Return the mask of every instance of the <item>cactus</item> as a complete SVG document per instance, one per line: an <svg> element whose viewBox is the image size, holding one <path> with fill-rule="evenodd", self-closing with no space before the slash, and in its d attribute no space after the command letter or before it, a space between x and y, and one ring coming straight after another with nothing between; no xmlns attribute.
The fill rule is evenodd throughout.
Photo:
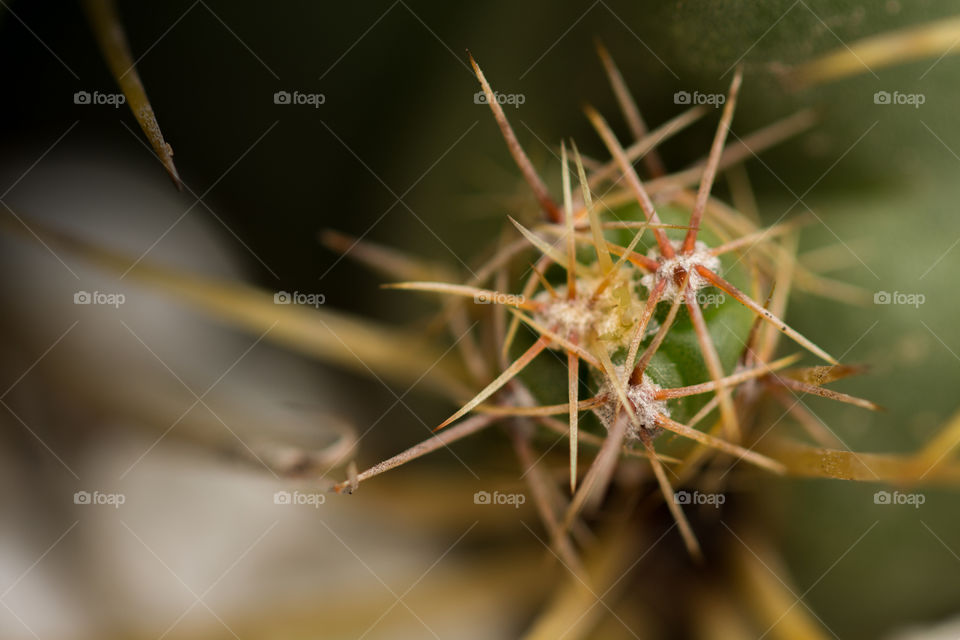
<svg viewBox="0 0 960 640"><path fill-rule="evenodd" d="M863 367L841 363L783 321L792 288L840 300L865 296L860 289L826 278L795 259L797 232L807 221L803 215L762 228L748 198L734 185L740 162L814 125L814 114L807 109L739 138L729 134L743 77L738 70L719 111L696 105L655 128L648 128L611 56L601 47L599 53L632 139L622 144L600 113L588 107L587 116L612 159L605 161L585 157L571 140L560 144L559 190L526 155L478 65L470 59L498 127L540 210L536 219L518 210L503 225L505 233L467 280L395 250L328 231L325 243L386 273L393 282L386 288L441 297L442 308L424 332L412 332L336 311L273 305L274 292L171 269L80 240L37 221L6 223L5 230L74 254L162 291L229 324L321 360L388 380L426 381L457 408L430 438L359 473L352 463L336 490L347 494L371 478L491 427L501 426L519 460L552 550L572 575L538 611L526 638L580 637L594 626L602 602L617 621L629 626L602 600L657 543L657 515L674 519L661 538L681 540L692 558L723 556L720 578L662 552L649 556L642 580L630 584L629 609L657 606L667 587L659 579L668 568L671 592L690 595L664 616L693 612L684 622L712 637L735 608L744 608L790 637L825 636L780 573L778 553L735 504L722 511L729 547L712 536L721 526L693 508L687 490L722 491L735 478L750 488L780 475L911 485L960 482L960 468L951 452L960 434L960 414L916 454L852 452L798 400L807 393L875 411L874 402L830 390L829 383L863 372ZM788 69L773 69L790 89L805 88L902 61L951 54L960 23L954 18L854 42ZM179 179L123 38L113 1L89 0L83 4L108 62L136 116L176 185ZM720 115L714 138L701 163L670 173L658 150L676 134L710 114ZM780 403L811 444L785 435L785 424L767 418L763 408ZM279 474L301 474L329 488L325 462L322 477L298 463L270 469ZM336 469L355 440L351 435L322 453ZM714 196L714 181L726 170L731 181L732 204ZM452 345L429 339L442 328L453 333ZM459 363L441 360L445 348L459 352ZM562 442L563 456L551 450Z"/></svg>
<svg viewBox="0 0 960 640"><path fill-rule="evenodd" d="M625 149L599 112L587 106L586 114L613 158L606 164L593 162L590 172L575 143L561 145L562 202L557 203L520 145L481 68L471 56L471 63L510 152L538 202L545 219L531 228L509 218L520 238L502 248L465 284L421 280L393 283L388 288L441 294L461 299L492 303L484 318L495 326L495 346L489 359L469 335L477 384L485 385L436 428L437 436L336 486L338 490L352 490L359 482L504 419L530 437L522 425L536 423L568 436L570 498L552 533L564 538L570 525L602 501L620 456L645 457L692 556L700 557L700 545L674 494L667 465L679 462L679 469L694 470L706 449L776 474L785 473L785 465L751 447L761 425L743 423L766 389L818 394L874 410L874 403L824 389L822 385L859 370L842 364L782 320L786 297L771 295L774 283L785 288L796 265L783 238L796 229L796 219L761 230L745 215L710 196L717 172L742 158L742 147L725 148L742 80L741 71L735 72L706 161L687 172L665 174L656 146L705 113L697 106L649 133L611 57L601 47L600 55L636 140ZM515 293L487 288L490 280L509 281L510 262L532 249L537 255ZM793 369L801 354L773 359L781 333L828 365ZM659 452L654 443L666 431L697 444L680 462ZM760 133L767 146L810 122L803 112ZM599 450L581 479L579 448L584 439L599 444ZM571 565L578 564L568 540L558 545ZM633 164L642 157L650 179L640 178ZM480 373L498 365L501 372L488 382ZM715 429L696 428L717 419ZM696 193L686 190L691 182L699 183Z"/></svg>

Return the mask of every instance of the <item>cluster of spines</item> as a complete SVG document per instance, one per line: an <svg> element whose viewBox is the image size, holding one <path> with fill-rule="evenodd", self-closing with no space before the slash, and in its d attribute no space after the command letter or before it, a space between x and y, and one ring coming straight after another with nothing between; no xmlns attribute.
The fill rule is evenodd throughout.
<svg viewBox="0 0 960 640"><path fill-rule="evenodd" d="M481 286L525 247L523 242L503 246L468 284L419 280L392 284L392 288L442 293L464 297L482 296L509 307L514 316L501 341L501 372L436 428L434 437L338 486L341 490L480 430L504 417L532 418L569 436L571 498L562 518L545 518L559 548L568 548L564 536L587 504L597 502L608 484L628 438L638 440L692 555L699 556L699 545L679 505L673 499L673 488L652 440L663 429L778 474L784 470L779 462L742 446L742 433L733 391L747 382L762 380L779 389L818 394L874 409L873 403L821 388L824 383L854 372L786 324L767 304L761 304L718 274L719 256L750 247L795 229L795 221L755 230L711 248L698 240L718 170L742 159L742 153L724 154L742 79L739 69L734 76L706 162L692 169L699 181L688 224L682 226L663 224L649 191L633 165L641 156L653 181L690 181L691 170L672 176L665 173L655 146L704 114L700 107L686 112L650 133L610 56L601 47L600 56L636 141L625 150L603 117L589 106L585 112L613 158L608 164L595 163L590 176L575 143L571 148L581 192L575 198L566 144L561 145L563 206L556 202L517 139L485 76L471 56L471 62L510 152L543 211L546 223L532 230L510 219L527 243L542 253L521 292L513 295ZM676 388L660 388L647 376L647 367L668 334L681 306L688 311L710 378L702 383ZM725 373L696 295L700 288L714 286L748 308L756 318L737 371ZM588 319L600 296L621 276L628 269L643 275L645 298L632 288L639 314L632 328L615 347L599 339ZM568 403L539 407L517 376L547 348L564 352L568 374ZM615 178L626 182L627 190L644 215L644 222L602 222L592 189ZM758 348L763 322L829 363L827 367L787 370L799 355L772 360L777 335ZM586 409L603 415L607 433L581 483L578 476L578 443L596 436L579 432L579 414ZM707 392L715 395L685 424L670 418L667 402ZM753 136L768 145L791 134L808 119L792 117ZM591 399L579 399L581 360L604 380L601 392ZM538 335L534 343L510 363L506 357L521 321ZM724 438L694 426L718 407ZM635 235L626 247L605 240L605 230L632 229ZM565 286L553 287L543 274L554 263L565 271ZM654 332L649 329L658 303L670 302L669 314ZM657 247L646 255L636 251L638 241L648 229L654 236ZM579 263L576 252L580 244L592 246L593 261ZM669 228L685 229L683 241L672 242L664 231ZM622 366L613 364L612 351L625 347L628 353ZM565 426L552 416L565 414L569 417ZM639 346L653 334L642 354Z"/></svg>

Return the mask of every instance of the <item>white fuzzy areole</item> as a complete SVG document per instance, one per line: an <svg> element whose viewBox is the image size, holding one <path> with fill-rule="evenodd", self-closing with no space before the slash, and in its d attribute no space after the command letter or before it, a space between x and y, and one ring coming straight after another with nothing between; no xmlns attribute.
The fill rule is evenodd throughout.
<svg viewBox="0 0 960 640"><path fill-rule="evenodd" d="M642 277L641 282L648 290L652 290L659 279L665 279L667 283L662 295L663 299L671 302L676 300L677 296L683 293L674 278L674 273L678 267L689 273L689 286L695 291L712 284L693 268L701 265L714 272L718 272L721 265L720 258L709 253L709 247L701 241L695 242L694 252L689 255L682 255L679 250L682 243L678 241L672 243L678 252L673 258L663 259L655 248L647 256L658 261L659 267L655 273L647 274Z"/></svg>
<svg viewBox="0 0 960 640"><path fill-rule="evenodd" d="M586 334L588 330L602 320L600 311L588 307L583 299L578 297L571 300L560 298L552 300L548 297L540 296L538 300L546 303L542 311L537 314L539 321L549 327L558 327L558 333L565 337L571 334L582 336Z"/></svg>
<svg viewBox="0 0 960 640"><path fill-rule="evenodd" d="M593 293L601 282L602 278L581 277L577 279L577 296L568 300L566 286L557 286L555 298L547 291L542 291L534 298L543 305L543 309L535 314L535 319L541 324L552 329L565 338L572 335L582 342L592 331L600 338L619 344L627 337L643 302L637 298L637 288L631 272L624 269L590 305ZM629 289L629 300L626 304L618 291L625 284Z"/></svg>
<svg viewBox="0 0 960 640"><path fill-rule="evenodd" d="M654 433L659 430L655 420L658 415L670 417L670 411L665 400L657 400L654 395L662 388L644 373L640 384L627 385L626 394L627 398L633 406L640 427L648 433ZM598 395L608 395L608 401L592 410L609 432L617 415L618 409L623 412L619 395L608 379L599 390ZM628 439L638 439L640 435L637 424L631 422L628 427L627 434ZM622 366L616 368L616 375L622 380L624 370Z"/></svg>

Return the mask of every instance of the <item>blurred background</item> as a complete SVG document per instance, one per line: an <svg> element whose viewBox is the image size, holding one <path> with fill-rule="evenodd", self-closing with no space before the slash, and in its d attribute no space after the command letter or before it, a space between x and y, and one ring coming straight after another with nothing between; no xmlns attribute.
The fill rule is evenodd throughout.
<svg viewBox="0 0 960 640"><path fill-rule="evenodd" d="M960 15L960 2L838 1L714 2L454 3L412 0L334 4L197 1L117 4L142 78L186 189L175 190L126 105L76 104L75 93L118 93L79 4L5 2L0 10L0 43L7 98L0 103L0 213L17 233L3 233L2 479L3 535L0 541L0 635L6 638L288 637L293 638L517 638L550 593L542 572L556 572L532 507L492 509L473 504L474 491L519 485L516 459L495 430L371 481L352 497L324 493L325 482L288 477L302 451L317 451L325 481L342 479L352 440L361 469L414 444L451 412L451 406L421 389L298 355L264 335L228 328L170 296L50 245L27 231L35 222L146 261L262 288L321 296L324 308L411 327L431 307L402 293L380 290L380 277L321 246L319 232L333 229L405 250L465 274L498 233L506 216L532 215L535 206L504 146L467 61L469 49L496 90L524 98L506 109L521 142L555 187L559 140L572 137L588 156L606 157L581 108L590 102L627 136L593 44L602 40L616 60L651 127L679 113L675 92L725 92L733 66L742 63L746 77L732 131L741 136L809 105L821 116L815 128L745 163L765 223L809 210L817 214L800 247L833 277L914 304L852 304L796 293L787 321L844 361L871 365L870 373L837 386L886 406L879 415L812 397L806 404L853 450L908 453L924 445L956 409L960 362L956 287L960 256L960 141L958 48L800 91L783 83L784 70L865 37ZM925 487L922 507L874 504L875 485L779 478L756 488L750 521L780 548L799 597L838 638L957 637L960 596L960 521L955 490ZM669 168L679 170L706 153L717 120L710 115L660 149ZM320 96L313 104L277 104L276 92ZM877 102L876 92L923 97L901 104ZM654 553L683 555L674 533ZM300 496L304 504L277 504L277 491ZM114 296L75 305L79 292ZM622 625L597 637L624 636Z"/></svg>

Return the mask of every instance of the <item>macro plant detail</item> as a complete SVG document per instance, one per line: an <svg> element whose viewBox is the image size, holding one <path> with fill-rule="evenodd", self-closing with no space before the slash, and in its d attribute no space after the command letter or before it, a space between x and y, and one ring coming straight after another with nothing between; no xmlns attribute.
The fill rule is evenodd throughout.
<svg viewBox="0 0 960 640"><path fill-rule="evenodd" d="M457 5L420 0L276 11L217 0L156 5L83 0L54 16L27 2L0 3L9 71L0 237L7 274L3 468L7 535L0 559L12 577L0 598L0 636L13 638L210 637L501 638L873 638L923 640L957 635L960 458L960 413L950 390L960 359L955 329L960 140L954 112L960 19L929 3L596 3L588 7Z"/></svg>
<svg viewBox="0 0 960 640"><path fill-rule="evenodd" d="M828 390L823 385L859 370L842 364L780 319L786 297L771 298L778 277L791 278L789 249L776 241L796 228L796 219L758 230L747 216L711 198L711 190L719 168L733 162L724 148L742 82L742 71L735 72L707 159L696 168L697 192L670 196L657 205L634 166L638 160L652 158L653 179L683 191L678 175L663 172L656 146L703 114L701 109L688 110L656 132L649 134L610 55L600 46L600 56L637 138L625 149L600 113L588 106L587 116L613 158L606 164L593 160L590 172L575 143L560 145L562 204L556 202L522 147L476 60L470 60L510 152L541 207L545 219L531 229L510 217L520 238L497 250L469 282L410 281L387 284L388 288L452 296L438 322L463 309L464 298L493 302L497 361L485 362L478 344L463 352L476 360L473 372L501 369L485 386L435 429L443 433L336 486L351 492L361 481L500 421L537 423L569 437L569 500L562 511L543 517L567 563L579 566L566 532L584 511L597 512L622 455L645 456L691 555L701 557L700 545L675 496L671 478L687 480L670 468L677 464L688 477L711 451L779 475L787 471L782 463L752 449L741 419L771 386L790 393L813 393L871 409L879 408L871 402ZM510 282L510 260L519 261L530 249L536 252L519 293L482 288L492 281ZM693 442L697 447L681 459L663 457L653 443L665 431ZM802 353L774 359L781 333L828 365L793 368ZM553 378L524 376L526 368L546 351L567 367ZM581 479L579 463L582 434L601 446ZM557 393L543 389L547 384L566 389L566 403L540 404ZM700 297L709 290L725 299L705 313ZM759 245L776 257L766 264L751 255ZM729 280L739 280L768 304L759 302ZM594 422L581 432L582 412L593 414ZM526 326L530 340L518 347L520 326ZM645 253L637 249L644 238L651 244ZM785 127L779 122L769 129L779 134ZM541 514L555 509L540 503ZM696 429L715 420L714 428Z"/></svg>

